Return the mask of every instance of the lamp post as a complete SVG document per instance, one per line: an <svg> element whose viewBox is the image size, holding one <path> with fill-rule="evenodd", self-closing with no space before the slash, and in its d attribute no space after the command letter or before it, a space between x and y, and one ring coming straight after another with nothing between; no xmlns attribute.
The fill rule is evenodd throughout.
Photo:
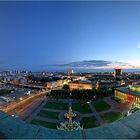
<svg viewBox="0 0 140 140"><path fill-rule="evenodd" d="M18 117L18 114L15 110L12 116L13 117Z"/></svg>
<svg viewBox="0 0 140 140"><path fill-rule="evenodd" d="M71 92L70 91L70 100L72 96Z"/></svg>

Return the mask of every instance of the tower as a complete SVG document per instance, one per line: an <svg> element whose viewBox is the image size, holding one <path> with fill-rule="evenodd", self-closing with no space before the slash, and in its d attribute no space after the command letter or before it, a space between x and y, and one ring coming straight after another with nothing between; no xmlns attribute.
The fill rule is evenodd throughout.
<svg viewBox="0 0 140 140"><path fill-rule="evenodd" d="M118 67L114 68L114 76L115 78L123 76L122 75L122 68Z"/></svg>

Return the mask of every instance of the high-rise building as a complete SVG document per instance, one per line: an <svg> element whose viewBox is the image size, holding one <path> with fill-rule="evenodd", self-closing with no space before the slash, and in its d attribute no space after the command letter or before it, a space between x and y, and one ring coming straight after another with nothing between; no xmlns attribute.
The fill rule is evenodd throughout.
<svg viewBox="0 0 140 140"><path fill-rule="evenodd" d="M119 67L115 68L114 69L114 76L115 78L123 76L122 75L122 68L117 68Z"/></svg>

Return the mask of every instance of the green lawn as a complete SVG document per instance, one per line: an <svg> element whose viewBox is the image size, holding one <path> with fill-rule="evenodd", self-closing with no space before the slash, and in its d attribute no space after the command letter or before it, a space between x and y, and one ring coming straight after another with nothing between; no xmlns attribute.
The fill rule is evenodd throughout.
<svg viewBox="0 0 140 140"><path fill-rule="evenodd" d="M36 119L33 119L31 122L31 124L39 125L45 127L55 129L57 128L57 124L44 121Z"/></svg>
<svg viewBox="0 0 140 140"><path fill-rule="evenodd" d="M122 113L118 112L110 112L106 113L100 116L108 123L115 121L121 118L122 117Z"/></svg>
<svg viewBox="0 0 140 140"><path fill-rule="evenodd" d="M37 115L44 117L55 119L58 119L59 112L53 112L41 110L39 114Z"/></svg>
<svg viewBox="0 0 140 140"><path fill-rule="evenodd" d="M96 118L94 116L92 117L86 117L82 118L81 122L80 120L81 126L83 126L84 129L88 128L97 127L98 125Z"/></svg>
<svg viewBox="0 0 140 140"><path fill-rule="evenodd" d="M110 109L110 105L105 102L106 101L100 100L98 101L93 102L94 108L95 106L96 111L100 112L103 111Z"/></svg>
<svg viewBox="0 0 140 140"><path fill-rule="evenodd" d="M84 114L87 113L92 113L92 112L88 104L87 103L83 103L79 102L80 103L75 103L72 105L72 109L79 112Z"/></svg>
<svg viewBox="0 0 140 140"><path fill-rule="evenodd" d="M50 102L46 103L47 104L43 107L46 108L53 109L64 110L68 110L68 103L57 103L53 102Z"/></svg>

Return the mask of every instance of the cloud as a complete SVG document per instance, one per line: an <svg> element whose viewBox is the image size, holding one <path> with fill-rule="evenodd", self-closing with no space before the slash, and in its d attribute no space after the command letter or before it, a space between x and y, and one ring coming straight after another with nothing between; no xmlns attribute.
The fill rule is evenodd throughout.
<svg viewBox="0 0 140 140"><path fill-rule="evenodd" d="M77 67L100 67L109 65L111 62L110 61L98 60L84 60L85 61L70 62L72 63L64 64L63 64L59 66L64 66Z"/></svg>
<svg viewBox="0 0 140 140"><path fill-rule="evenodd" d="M139 48L140 50L140 41L137 48Z"/></svg>
<svg viewBox="0 0 140 140"><path fill-rule="evenodd" d="M134 65L128 64L130 63L120 62L112 61L98 60L84 60L84 61L70 62L72 63L62 64L58 66L64 67L79 68L87 68L98 69L103 69L101 68L106 69L117 67L128 68L136 68L136 66Z"/></svg>

